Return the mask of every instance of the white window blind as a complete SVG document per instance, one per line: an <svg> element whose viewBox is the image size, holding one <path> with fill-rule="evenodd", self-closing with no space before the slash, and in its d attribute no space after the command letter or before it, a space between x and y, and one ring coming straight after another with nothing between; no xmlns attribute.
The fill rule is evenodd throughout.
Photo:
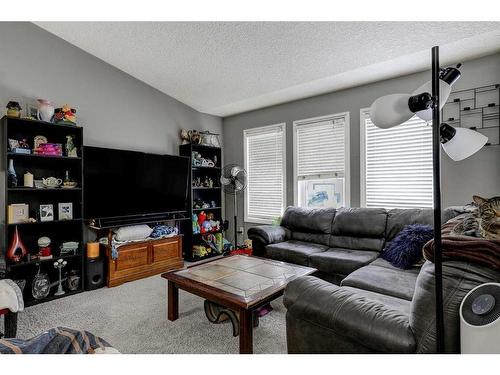
<svg viewBox="0 0 500 375"><path fill-rule="evenodd" d="M361 122L361 167L361 195L362 205L366 207L405 208L424 208L433 206L432 148L432 128L416 116L401 125L388 129L377 128L369 119L369 112L363 112Z"/></svg>
<svg viewBox="0 0 500 375"><path fill-rule="evenodd" d="M296 132L295 136L296 148L296 172L298 180L321 176L340 177L344 177L345 173L345 117L301 123L296 123Z"/></svg>
<svg viewBox="0 0 500 375"><path fill-rule="evenodd" d="M270 223L282 214L285 204L285 124L268 126L244 131L244 144L245 166L248 176L248 183L245 192L245 221L259 223Z"/></svg>

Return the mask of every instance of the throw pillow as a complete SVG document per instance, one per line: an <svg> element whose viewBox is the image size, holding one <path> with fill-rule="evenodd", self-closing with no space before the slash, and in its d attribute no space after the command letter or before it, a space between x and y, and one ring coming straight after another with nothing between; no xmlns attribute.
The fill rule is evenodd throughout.
<svg viewBox="0 0 500 375"><path fill-rule="evenodd" d="M412 224L404 227L398 235L391 241L389 245L385 247L381 254L382 258L390 262L394 266L403 269L408 269L423 259L422 247L433 238L433 229L430 225Z"/></svg>
<svg viewBox="0 0 500 375"><path fill-rule="evenodd" d="M145 239L149 237L153 230L147 225L136 225L132 226L121 227L115 231L116 240L121 242L128 241L134 241L141 240Z"/></svg>

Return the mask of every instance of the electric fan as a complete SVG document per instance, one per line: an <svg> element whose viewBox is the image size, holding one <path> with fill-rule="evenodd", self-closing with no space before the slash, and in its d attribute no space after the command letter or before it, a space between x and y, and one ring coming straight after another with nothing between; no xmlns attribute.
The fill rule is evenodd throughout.
<svg viewBox="0 0 500 375"><path fill-rule="evenodd" d="M238 227L237 225L238 221L237 194L245 189L247 185L247 172L241 167L235 164L229 164L223 167L221 178L221 184L223 187L225 193L228 194L233 195L234 213L234 244L236 250L238 247Z"/></svg>

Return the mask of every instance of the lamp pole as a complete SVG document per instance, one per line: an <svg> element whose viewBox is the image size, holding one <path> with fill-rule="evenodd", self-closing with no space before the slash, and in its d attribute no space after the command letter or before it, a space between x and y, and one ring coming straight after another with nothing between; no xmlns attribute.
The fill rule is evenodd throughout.
<svg viewBox="0 0 500 375"><path fill-rule="evenodd" d="M444 326L442 278L442 249L441 226L441 190L440 169L441 165L440 154L440 109L439 76L440 72L439 59L439 47L435 45L432 49L432 88L433 106L432 110L433 142L433 176L434 228L434 255L435 277L436 340L437 348L437 353L444 353Z"/></svg>

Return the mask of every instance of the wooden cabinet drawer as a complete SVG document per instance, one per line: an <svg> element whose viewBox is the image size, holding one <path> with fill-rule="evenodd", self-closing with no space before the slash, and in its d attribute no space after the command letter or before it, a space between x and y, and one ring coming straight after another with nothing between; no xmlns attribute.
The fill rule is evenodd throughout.
<svg viewBox="0 0 500 375"><path fill-rule="evenodd" d="M152 244L152 262L156 262L173 259L181 257L181 248L178 241L169 241L164 243Z"/></svg>
<svg viewBox="0 0 500 375"><path fill-rule="evenodd" d="M141 244L137 245L127 245L119 248L119 256L116 262L116 266L115 270L118 271L129 269L149 264L148 263L148 244Z"/></svg>

